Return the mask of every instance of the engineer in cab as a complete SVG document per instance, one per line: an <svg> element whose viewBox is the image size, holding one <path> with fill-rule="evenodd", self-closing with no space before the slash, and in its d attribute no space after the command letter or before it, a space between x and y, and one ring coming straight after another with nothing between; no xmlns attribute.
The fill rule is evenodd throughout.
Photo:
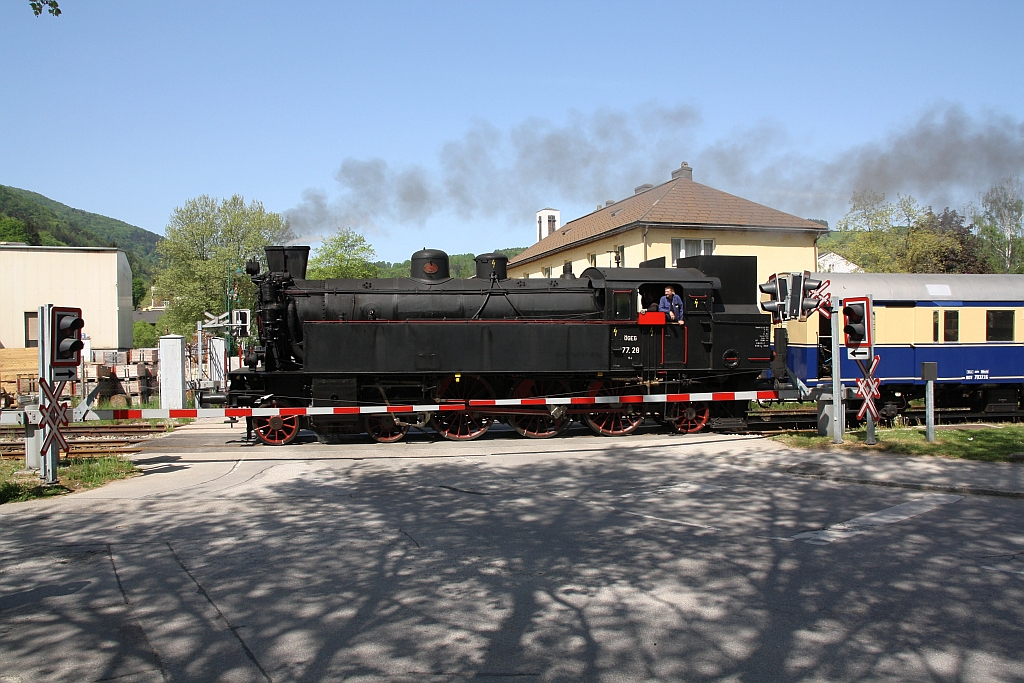
<svg viewBox="0 0 1024 683"><path fill-rule="evenodd" d="M658 310L666 314L668 321L673 322L681 322L683 318L683 302L680 296L676 294L673 285L665 286L664 295L660 300Z"/></svg>

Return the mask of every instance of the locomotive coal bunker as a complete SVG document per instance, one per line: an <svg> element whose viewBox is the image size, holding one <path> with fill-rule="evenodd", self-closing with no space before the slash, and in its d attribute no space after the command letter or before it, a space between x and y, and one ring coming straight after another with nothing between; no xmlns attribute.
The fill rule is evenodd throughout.
<svg viewBox="0 0 1024 683"><path fill-rule="evenodd" d="M588 268L578 277L567 271L557 278L508 278L506 257L496 253L477 256L475 278L451 278L447 253L426 248L412 255L411 278L305 280L309 246L266 247L267 272L254 259L246 267L258 289L256 313L260 344L246 356L247 367L230 373L226 401L231 407L424 406L411 414L342 412L346 414L254 417L250 426L265 444L289 443L303 426L322 436L366 431L376 441L398 441L412 427L431 427L448 439L472 439L484 433L496 419L509 423L523 436L541 438L561 434L574 419L601 435L629 434L649 416L683 432L698 431L708 425L737 428L745 416L746 401L694 402L579 402L558 399L753 390L762 382L771 361L770 318L757 309L756 257L705 256L680 259L676 267ZM671 285L684 302L684 319L676 325L656 310L666 285Z"/></svg>

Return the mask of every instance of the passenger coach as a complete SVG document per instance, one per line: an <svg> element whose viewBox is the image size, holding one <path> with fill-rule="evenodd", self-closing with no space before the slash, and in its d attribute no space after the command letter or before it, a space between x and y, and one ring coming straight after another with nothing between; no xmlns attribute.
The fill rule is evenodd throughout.
<svg viewBox="0 0 1024 683"><path fill-rule="evenodd" d="M822 292L830 293L833 303L848 297L869 296L873 297L875 354L881 358L876 374L881 380L883 414L893 416L905 409L909 400L923 396L925 383L920 379L922 362L937 362L936 404L940 407L968 408L979 413L1018 413L1024 379L1024 275L962 275L837 273L817 273L812 276L823 281ZM831 383L833 357L830 320L815 313L805 322L790 321L787 325L789 335L788 364L790 371L810 388ZM862 374L854 361L841 352L841 376L848 384Z"/></svg>

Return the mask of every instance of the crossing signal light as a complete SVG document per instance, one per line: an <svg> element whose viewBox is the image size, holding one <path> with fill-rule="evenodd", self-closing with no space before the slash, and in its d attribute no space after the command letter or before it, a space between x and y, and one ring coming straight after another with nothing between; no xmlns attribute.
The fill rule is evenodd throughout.
<svg viewBox="0 0 1024 683"><path fill-rule="evenodd" d="M771 300L760 302L761 311L772 314L773 323L781 323L786 317L786 302L788 298L789 282L786 275L774 274L769 277L768 283L758 285L761 293L769 295Z"/></svg>
<svg viewBox="0 0 1024 683"><path fill-rule="evenodd" d="M84 345L81 336L81 331L84 326L81 308L58 307L52 307L49 335L51 367L76 367L81 364L81 351Z"/></svg>
<svg viewBox="0 0 1024 683"><path fill-rule="evenodd" d="M819 289L822 285L822 280L811 278L809 271L805 271L800 277L800 287L794 285L793 290L796 294L791 298L799 300L797 315L790 317L795 317L801 322L806 321L809 315L819 307L820 301L817 297L810 297L806 295Z"/></svg>
<svg viewBox="0 0 1024 683"><path fill-rule="evenodd" d="M870 348L871 344L871 308L870 301L866 298L843 299L843 319L844 345L851 349Z"/></svg>

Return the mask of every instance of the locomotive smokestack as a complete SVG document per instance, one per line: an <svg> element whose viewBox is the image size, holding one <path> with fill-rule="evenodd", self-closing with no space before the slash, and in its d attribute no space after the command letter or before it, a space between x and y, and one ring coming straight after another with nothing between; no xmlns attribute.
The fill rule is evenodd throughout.
<svg viewBox="0 0 1024 683"><path fill-rule="evenodd" d="M287 272L294 279L305 279L310 246L264 246L269 272Z"/></svg>

